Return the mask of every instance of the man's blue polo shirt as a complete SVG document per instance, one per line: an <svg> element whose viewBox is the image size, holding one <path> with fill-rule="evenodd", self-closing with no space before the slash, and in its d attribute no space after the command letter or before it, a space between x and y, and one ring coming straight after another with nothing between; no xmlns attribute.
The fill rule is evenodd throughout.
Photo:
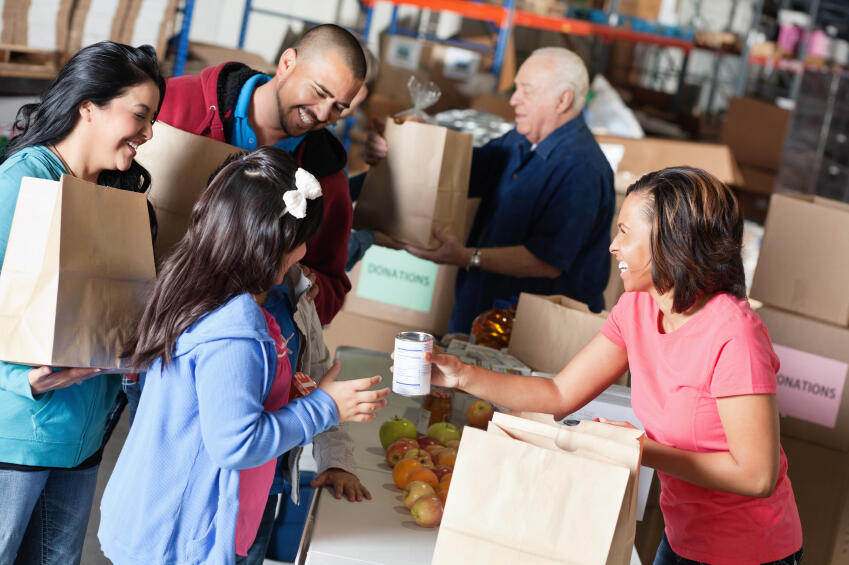
<svg viewBox="0 0 849 565"><path fill-rule="evenodd" d="M539 258L563 271L558 278L520 278L479 270L460 270L456 282L456 293L449 331L469 332L475 316L491 307L494 299L507 299L522 292L541 294L563 294L588 304L595 312L604 308L603 291L608 281L610 265L609 251L611 226L615 203L613 171L581 115L551 133L533 151L527 138L513 130L473 152L469 197L481 197L481 203L472 226L467 246L483 248L523 245Z"/></svg>
<svg viewBox="0 0 849 565"><path fill-rule="evenodd" d="M233 115L233 127L231 135L230 144L249 151L257 149L257 136L248 122L247 114L253 92L256 88L270 80L270 76L259 73L248 79L243 85L236 102ZM304 136L283 139L274 145L291 153L297 148Z"/></svg>

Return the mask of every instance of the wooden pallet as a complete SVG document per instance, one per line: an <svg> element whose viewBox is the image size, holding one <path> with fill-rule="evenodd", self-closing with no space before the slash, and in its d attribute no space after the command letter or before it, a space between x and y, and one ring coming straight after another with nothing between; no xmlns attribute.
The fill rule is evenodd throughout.
<svg viewBox="0 0 849 565"><path fill-rule="evenodd" d="M55 76L61 66L62 56L60 52L41 50L19 45L0 44L0 76L7 77L38 78L51 78Z"/></svg>

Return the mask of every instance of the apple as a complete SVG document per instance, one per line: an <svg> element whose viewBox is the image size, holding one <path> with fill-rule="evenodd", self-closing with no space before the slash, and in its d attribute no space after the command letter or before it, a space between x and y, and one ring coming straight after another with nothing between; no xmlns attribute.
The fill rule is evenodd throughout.
<svg viewBox="0 0 849 565"><path fill-rule="evenodd" d="M426 435L435 438L444 445L448 441L460 439L460 432L458 428L449 422L437 422L429 427Z"/></svg>
<svg viewBox="0 0 849 565"><path fill-rule="evenodd" d="M450 440L445 443L445 447L451 448L458 449L460 444L460 440Z"/></svg>
<svg viewBox="0 0 849 565"><path fill-rule="evenodd" d="M416 441L409 438L401 438L389 446L386 452L386 462L390 467L394 467L410 449L417 448L417 444Z"/></svg>
<svg viewBox="0 0 849 565"><path fill-rule="evenodd" d="M439 451L440 450L444 449L444 447L438 444L432 444L434 445L429 445L423 449L427 452L433 457L435 453Z"/></svg>
<svg viewBox="0 0 849 565"><path fill-rule="evenodd" d="M494 412L494 408L490 403L483 400L476 400L469 405L466 411L466 416L468 424L476 428L485 429L488 422L492 419Z"/></svg>
<svg viewBox="0 0 849 565"><path fill-rule="evenodd" d="M418 461L424 467L432 468L434 464L430 454L423 450L418 448L412 448L403 455L402 459L414 459Z"/></svg>
<svg viewBox="0 0 849 565"><path fill-rule="evenodd" d="M435 445L442 446L441 442L437 439L433 437L428 436L424 436L416 440L419 446L419 447L426 450L428 446Z"/></svg>
<svg viewBox="0 0 849 565"><path fill-rule="evenodd" d="M438 480L440 480L446 475L452 473L453 468L445 465L438 465L432 469Z"/></svg>
<svg viewBox="0 0 849 565"><path fill-rule="evenodd" d="M381 425L379 431L379 436L381 444L385 451L389 446L399 439L404 438L410 438L415 440L417 432L414 424L410 419L394 417Z"/></svg>
<svg viewBox="0 0 849 565"><path fill-rule="evenodd" d="M423 496L436 494L434 488L426 482L417 480L409 483L403 491L403 501L406 508L410 509L417 500Z"/></svg>
<svg viewBox="0 0 849 565"><path fill-rule="evenodd" d="M412 517L417 525L424 527L435 527L440 524L443 512L443 504L440 498L435 495L425 495L416 500L410 509Z"/></svg>
<svg viewBox="0 0 849 565"><path fill-rule="evenodd" d="M453 467L457 454L457 450L453 448L445 448L437 454L435 463L438 465L443 465Z"/></svg>

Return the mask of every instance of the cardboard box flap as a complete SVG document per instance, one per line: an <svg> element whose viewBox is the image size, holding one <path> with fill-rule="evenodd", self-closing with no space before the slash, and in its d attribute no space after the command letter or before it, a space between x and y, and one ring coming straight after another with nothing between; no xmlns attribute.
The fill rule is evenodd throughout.
<svg viewBox="0 0 849 565"><path fill-rule="evenodd" d="M725 145L680 141L654 138L634 139L611 136L596 136L597 142L621 145L625 147L624 156L620 162L616 176L617 189L625 188L647 173L674 166L690 166L700 168L710 173L725 183L739 185L743 184L743 178L736 161L729 147Z"/></svg>

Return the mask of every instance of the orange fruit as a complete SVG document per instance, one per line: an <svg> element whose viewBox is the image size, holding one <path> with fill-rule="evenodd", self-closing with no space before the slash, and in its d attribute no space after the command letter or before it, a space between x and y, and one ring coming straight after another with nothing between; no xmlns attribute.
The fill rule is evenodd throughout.
<svg viewBox="0 0 849 565"><path fill-rule="evenodd" d="M423 481L427 483L436 490L439 484L439 481L435 473L430 468L420 468L412 471L409 475L407 481L409 483L415 481Z"/></svg>
<svg viewBox="0 0 849 565"><path fill-rule="evenodd" d="M422 465L418 460L412 459L403 459L397 463L393 469L392 476L397 487L403 489L409 481L409 475L415 470L422 467Z"/></svg>
<svg viewBox="0 0 849 565"><path fill-rule="evenodd" d="M446 448L437 455L436 464L439 465L443 465L451 467L455 466L456 456L456 450Z"/></svg>
<svg viewBox="0 0 849 565"><path fill-rule="evenodd" d="M439 481L437 490L442 489L446 489L449 487L453 473L449 473L445 475L439 480Z"/></svg>

